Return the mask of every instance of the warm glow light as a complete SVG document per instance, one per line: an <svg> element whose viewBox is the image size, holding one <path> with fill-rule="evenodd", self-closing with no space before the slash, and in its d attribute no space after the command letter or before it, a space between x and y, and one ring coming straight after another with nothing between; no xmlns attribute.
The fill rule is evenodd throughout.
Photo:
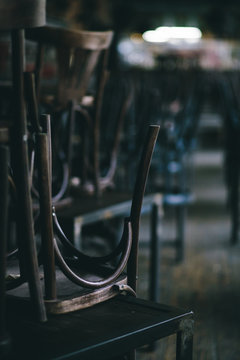
<svg viewBox="0 0 240 360"><path fill-rule="evenodd" d="M198 28L194 27L173 27L161 26L163 27L159 27L155 30L146 31L142 36L145 41L150 42L156 43L176 41L195 41L199 40L202 36L201 32Z"/></svg>

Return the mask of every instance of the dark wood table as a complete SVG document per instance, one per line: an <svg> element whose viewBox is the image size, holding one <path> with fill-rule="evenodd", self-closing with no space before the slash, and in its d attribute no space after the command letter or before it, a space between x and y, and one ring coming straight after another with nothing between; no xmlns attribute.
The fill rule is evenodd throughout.
<svg viewBox="0 0 240 360"><path fill-rule="evenodd" d="M174 333L181 333L177 343L178 355L177 359L191 359L192 334L193 328L192 312L188 312L178 309L129 296L119 296L89 308L63 315L51 316L47 323L35 323L31 317L22 317L21 312L15 314L11 311L9 315L10 332L13 342L13 355L11 359L58 360L68 359L75 360L101 360L123 355L124 353ZM183 346L180 346L181 341Z"/></svg>

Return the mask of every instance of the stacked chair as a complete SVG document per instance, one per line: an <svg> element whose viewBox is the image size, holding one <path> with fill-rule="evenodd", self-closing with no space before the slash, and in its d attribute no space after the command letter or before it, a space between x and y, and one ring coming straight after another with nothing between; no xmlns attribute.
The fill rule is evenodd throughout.
<svg viewBox="0 0 240 360"><path fill-rule="evenodd" d="M161 124L164 129L164 134L159 140L159 164L162 159L162 166L158 167L162 180L155 186L165 194L163 200L166 211L172 208L175 212L175 221L176 223L174 245L176 249L176 261L181 261L184 259L185 245L186 209L193 202L194 196L192 192L193 164L191 160L191 156L196 146L196 138L199 120L203 98L201 73L199 70L189 68L188 71L180 70L169 74L163 81L166 86L166 90L165 99L163 99L162 108ZM166 244L171 244L168 240Z"/></svg>
<svg viewBox="0 0 240 360"><path fill-rule="evenodd" d="M135 159L137 150L142 138L146 121L155 123L161 125L161 131L158 140L152 164L147 192L155 191L163 193L163 205L167 215L174 213L175 230L174 239L166 239L166 241L160 241L162 245L173 245L176 250L176 260L181 262L184 258L185 226L186 220L186 210L189 204L193 201L194 197L191 188L191 183L193 175L193 171L191 159L191 155L196 145L196 138L201 110L203 101L204 87L205 87L200 69L191 67L187 70L179 68L170 69L154 69L151 71L141 71L137 70L134 72L129 71L129 77L134 85L134 103L132 107L127 136L134 139L134 144L129 150L128 158ZM133 177L129 168L129 178Z"/></svg>
<svg viewBox="0 0 240 360"><path fill-rule="evenodd" d="M81 188L88 192L100 193L108 184L111 180L111 175L103 180L99 175L99 135L101 106L104 87L108 77L107 64L109 50L113 36L113 31L98 32L88 31L77 31L51 26L45 26L41 28L32 29L27 32L27 38L37 44L35 73L37 97L44 110L52 115L53 149L53 160L54 166L53 181L56 177L54 200L56 203L68 193L71 179L71 166L73 146L72 147L73 136L76 128L80 128L82 136L80 140L81 144L82 160L78 165L79 176L81 177ZM52 79L48 79L49 85L44 87L44 69L49 48L56 52L54 62L56 74ZM92 158L92 166L89 170L88 155ZM92 138L91 144L86 142L86 138ZM64 128L64 115L66 124Z"/></svg>
<svg viewBox="0 0 240 360"><path fill-rule="evenodd" d="M12 280L11 287L17 286L23 281L27 281L36 312L36 319L44 321L46 318L46 314L41 289L38 268L37 252L34 240L32 204L31 198L28 165L27 125L25 107L23 74L24 68L24 28L38 26L45 24L45 1L39 1L29 4L29 1L15 2L10 6L5 0L0 5L1 21L1 29L11 31L12 57L12 77L14 110L8 123L10 136L9 141L11 152L11 163L13 180L16 185L17 203L17 207L16 211L17 217L17 232L19 257L21 260L20 278Z"/></svg>
<svg viewBox="0 0 240 360"><path fill-rule="evenodd" d="M28 84L29 94L34 94L28 97L32 118L37 118L36 103L37 98L44 109L51 114L53 202L63 229L69 239L80 249L82 233L87 231L107 239L110 244L117 241L118 230L109 228L106 224L106 220L117 220L127 215L131 204L131 191L124 189L120 192L115 186L114 178L116 174L120 144L126 117L132 102L132 86L117 74L108 72L108 55L113 35L112 31L97 32L87 31L77 31L51 26L46 26L41 28L29 30L26 35L29 40L37 45L35 73L37 81L36 94L32 91L33 85ZM162 199L161 193L153 193L144 198L143 209L151 213L152 218L150 235L151 261L153 265L150 271L150 296L152 300L158 300L159 264L159 239L157 235L157 227L159 222ZM49 65L48 53L49 49L56 54L55 60L56 72L55 78L44 82L44 68Z"/></svg>
<svg viewBox="0 0 240 360"><path fill-rule="evenodd" d="M1 359L9 356L11 339L9 335L6 317L6 293L7 285L5 279L6 272L7 238L8 196L8 164L9 160L8 147L11 146L11 157L15 183L17 184L17 194L18 198L17 209L17 230L19 242L19 258L21 258L21 280L17 279L13 280L12 285L14 286L19 284L23 278L27 281L35 309L36 318L40 321L46 320L46 313L43 301L37 264L37 257L36 248L33 238L32 217L30 191L28 172L28 157L26 137L26 124L23 91L24 32L22 28L40 26L45 23L45 1L37 1L30 3L26 1L16 2L10 4L6 1L2 1L0 5L1 29L11 33L12 55L12 77L14 100L14 112L9 120L3 124L1 123L1 184L2 188L1 203L1 265L0 276L1 280L0 303L1 323L0 346Z"/></svg>
<svg viewBox="0 0 240 360"><path fill-rule="evenodd" d="M13 92L16 105L9 133L5 129L0 131L1 144L0 149L1 172L0 181L3 191L1 195L1 230L2 238L0 250L1 265L0 272L0 307L1 323L0 344L1 358L8 359L22 358L27 359L108 359L125 356L134 360L136 348L172 334L177 334L177 360L192 359L193 315L191 311L184 311L154 302L136 298L137 260L140 216L146 182L152 156L160 126L153 125L148 127L135 184L129 216L125 219L121 241L112 252L104 256L89 256L80 251L65 235L57 219L57 209L53 206L62 199L53 199L52 190L53 166L51 129L49 115L38 116L35 100L38 96L32 75L24 75L24 28L41 26L44 22L45 8L45 1L30 2L23 0L14 3L14 8L4 1L4 9L0 9L8 29L12 32ZM8 210L8 184L16 188L16 213L17 225L15 258L5 265L7 254L7 231L6 226ZM39 242L35 235L36 222L42 237ZM10 158L7 153L6 144L10 144ZM101 190L99 176L96 187ZM97 140L93 136L95 147ZM112 258L118 258L113 263ZM97 166L92 171L96 172Z"/></svg>

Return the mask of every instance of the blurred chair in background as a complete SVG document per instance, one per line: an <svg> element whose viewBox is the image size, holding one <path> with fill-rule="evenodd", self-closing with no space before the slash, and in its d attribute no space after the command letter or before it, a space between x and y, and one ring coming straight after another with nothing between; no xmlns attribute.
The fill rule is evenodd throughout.
<svg viewBox="0 0 240 360"><path fill-rule="evenodd" d="M201 71L197 69L176 69L165 71L159 70L147 71L139 70L133 71L129 71L129 75L134 85L134 104L132 107L131 119L125 132L126 136L126 144L122 145L128 149L125 159L127 169L127 159L137 157L136 150L143 136L144 127L143 125L145 121L157 123L161 125L162 130L160 134L153 160L153 164L150 174L147 192L162 192L163 196L163 203L166 211L165 216L171 215L171 209L175 210L175 237L174 241L162 241L161 243L168 245L173 245L176 249L176 260L180 261L184 259L184 246L186 214L186 208L193 200L193 195L191 189L191 183L193 175L193 168L191 160L191 155L196 146L196 140L199 121L203 100L203 83L201 77ZM131 180L133 170L129 169L129 180ZM130 138L134 139L129 147L125 145L130 143Z"/></svg>

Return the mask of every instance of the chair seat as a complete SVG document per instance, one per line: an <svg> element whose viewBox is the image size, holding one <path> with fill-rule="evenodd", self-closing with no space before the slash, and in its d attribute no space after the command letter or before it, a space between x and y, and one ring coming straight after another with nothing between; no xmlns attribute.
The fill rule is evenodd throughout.
<svg viewBox="0 0 240 360"><path fill-rule="evenodd" d="M44 360L53 359L79 359L84 360L103 359L107 359L124 354L134 348L140 347L160 338L179 331L184 331L184 327L188 326L191 332L193 314L182 310L140 299L129 296L124 296L120 295L114 298L90 308L59 316L51 316L46 324L37 324L30 319L21 319L21 314L17 313L17 318L13 313L9 314L10 322L10 330L13 340L13 347L19 358Z"/></svg>
<svg viewBox="0 0 240 360"><path fill-rule="evenodd" d="M46 308L47 314L61 314L89 307L118 295L121 287L127 284L127 275L123 273L112 283L98 289L88 289L73 283L57 268L56 270L57 290L57 299L48 301L49 300L44 299L44 303ZM13 305L16 308L23 308L30 304L30 296L28 284L24 283L15 289L9 290L7 292L7 299L8 303ZM101 276L95 271L84 271L84 273L75 269L75 271L92 281L97 281L101 279ZM18 268L12 266L10 272L12 278L18 276ZM106 267L102 269L102 275L105 276L111 272L111 268ZM42 267L40 267L41 286L44 288L44 276Z"/></svg>

